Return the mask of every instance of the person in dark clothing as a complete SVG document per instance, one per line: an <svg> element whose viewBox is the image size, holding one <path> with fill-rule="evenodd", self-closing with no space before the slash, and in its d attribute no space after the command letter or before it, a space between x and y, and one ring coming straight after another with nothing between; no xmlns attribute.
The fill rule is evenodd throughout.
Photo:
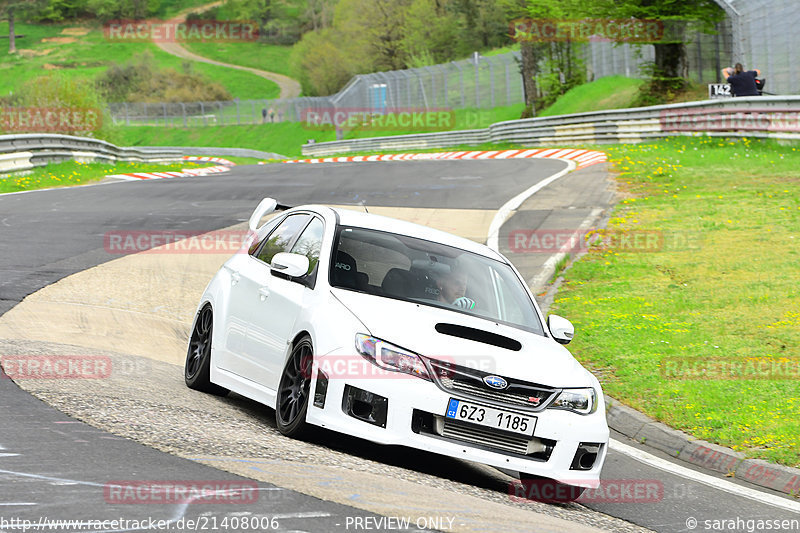
<svg viewBox="0 0 800 533"><path fill-rule="evenodd" d="M722 70L723 76L731 86L731 91L733 95L738 97L747 96L759 96L760 94L756 85L756 78L761 76L761 72L757 69L745 72L741 63L736 63L734 69L726 68Z"/></svg>

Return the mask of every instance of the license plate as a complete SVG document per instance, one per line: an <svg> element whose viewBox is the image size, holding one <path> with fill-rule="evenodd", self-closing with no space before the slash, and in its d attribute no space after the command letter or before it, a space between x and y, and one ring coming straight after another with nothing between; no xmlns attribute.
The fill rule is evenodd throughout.
<svg viewBox="0 0 800 533"><path fill-rule="evenodd" d="M449 419L467 422L483 426L530 436L533 434L537 418L513 412L455 399L450 399L445 417Z"/></svg>

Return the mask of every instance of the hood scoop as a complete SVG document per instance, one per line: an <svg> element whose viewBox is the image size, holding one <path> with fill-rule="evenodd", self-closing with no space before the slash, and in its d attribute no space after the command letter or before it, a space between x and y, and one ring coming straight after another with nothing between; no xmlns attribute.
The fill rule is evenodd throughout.
<svg viewBox="0 0 800 533"><path fill-rule="evenodd" d="M514 339L505 336L474 328L454 324L442 323L438 323L435 327L436 331L443 334L474 341L514 351L520 351L522 347L521 343Z"/></svg>

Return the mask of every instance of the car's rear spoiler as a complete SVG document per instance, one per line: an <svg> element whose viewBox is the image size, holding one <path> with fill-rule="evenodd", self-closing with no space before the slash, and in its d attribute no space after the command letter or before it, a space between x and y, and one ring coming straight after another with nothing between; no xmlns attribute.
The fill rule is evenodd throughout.
<svg viewBox="0 0 800 533"><path fill-rule="evenodd" d="M254 232L259 226L260 220L265 216L275 211L283 211L293 208L290 206L279 204L274 198L264 198L255 209L249 220L249 228Z"/></svg>

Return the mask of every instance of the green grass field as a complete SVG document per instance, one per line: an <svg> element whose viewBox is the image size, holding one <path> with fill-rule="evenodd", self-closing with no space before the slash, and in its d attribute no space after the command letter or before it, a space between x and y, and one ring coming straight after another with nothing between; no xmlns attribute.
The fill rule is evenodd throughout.
<svg viewBox="0 0 800 533"><path fill-rule="evenodd" d="M335 133L331 131L312 131L305 128L299 123L284 122L275 124L186 128L169 128L148 126L138 127L118 127L118 143L124 146L202 146L244 148L273 152L289 157L301 155L301 146L308 138L313 138L319 142L335 140Z"/></svg>
<svg viewBox="0 0 800 533"><path fill-rule="evenodd" d="M576 326L576 337L570 348L577 358L598 373L608 394L671 426L756 457L800 467L800 371L800 221L800 150L751 140L730 141L707 138L676 138L654 144L619 146L607 149L618 175L622 197L609 224L618 245L597 246L568 269L552 310L569 318ZM770 379L756 371L760 364L790 366ZM660 247L629 246L637 236L658 236ZM619 236L628 235L628 246ZM723 365L739 365L732 371Z"/></svg>
<svg viewBox="0 0 800 533"><path fill-rule="evenodd" d="M16 90L21 84L46 72L55 70L70 78L93 79L113 63L125 63L141 52L150 51L160 67L181 70L184 60L165 53L150 42L115 42L107 40L99 26L83 27L72 25L42 25L16 24L16 33L25 36L17 40L18 53L14 55L0 54L0 94L8 94ZM280 92L277 84L256 75L227 68L200 63L192 63L194 70L223 85L235 99L276 98ZM8 23L3 21L0 25L0 35L8 33ZM77 34L89 30L83 35Z"/></svg>
<svg viewBox="0 0 800 533"><path fill-rule="evenodd" d="M336 133L328 128L309 127L303 123L282 123L232 126L214 126L190 128L182 128L146 126L128 127L121 126L116 129L116 142L125 146L205 146L247 148L273 152L290 157L298 157L302 155L301 148L310 137L319 142L336 140ZM519 118L522 108L522 104L491 109L467 109L454 111L454 130L484 128L495 122ZM346 132L345 139L416 133L408 130L396 130L376 131L371 129Z"/></svg>
<svg viewBox="0 0 800 533"><path fill-rule="evenodd" d="M291 50L290 46L273 45L256 42L186 42L183 47L197 54L215 60L277 73L289 76L289 57Z"/></svg>

